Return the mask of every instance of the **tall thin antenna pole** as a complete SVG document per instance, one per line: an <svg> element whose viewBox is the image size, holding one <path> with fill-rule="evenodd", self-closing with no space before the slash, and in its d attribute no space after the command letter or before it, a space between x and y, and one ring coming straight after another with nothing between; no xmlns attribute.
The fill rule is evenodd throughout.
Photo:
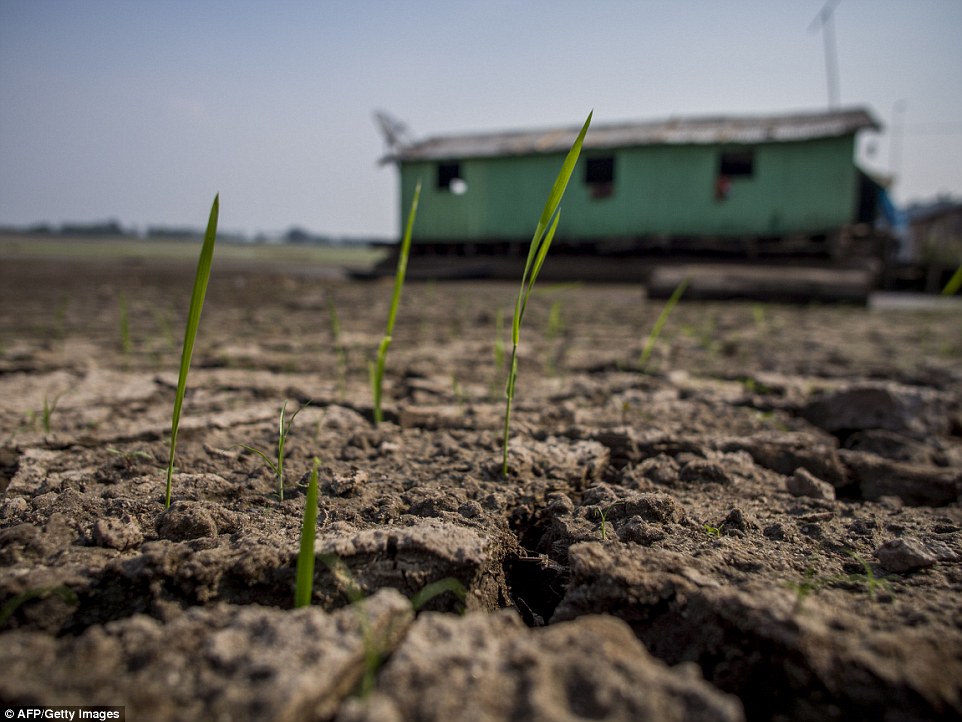
<svg viewBox="0 0 962 722"><path fill-rule="evenodd" d="M825 54L825 61L827 80L829 109L836 109L839 104L839 79L836 42L834 27L834 11L841 0L827 0L808 28L810 32L822 30Z"/></svg>

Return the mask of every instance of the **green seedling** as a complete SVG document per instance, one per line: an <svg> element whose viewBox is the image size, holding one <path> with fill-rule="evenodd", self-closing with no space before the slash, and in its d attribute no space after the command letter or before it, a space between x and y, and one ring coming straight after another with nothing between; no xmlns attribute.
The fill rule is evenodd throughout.
<svg viewBox="0 0 962 722"><path fill-rule="evenodd" d="M706 535L713 539L718 539L721 537L723 525L715 526L708 524L703 524L703 530L705 531Z"/></svg>
<svg viewBox="0 0 962 722"><path fill-rule="evenodd" d="M642 371L645 371L656 344L667 321L670 314L684 293L689 283L689 278L685 277L676 287L666 303L649 334L642 351L639 361L639 366Z"/></svg>
<svg viewBox="0 0 962 722"><path fill-rule="evenodd" d="M553 240L560 218L560 204L581 150L583 142L592 118L591 112L567 155L555 180L533 235L522 276L519 293L515 305L512 326L512 351L508 379L505 392L506 404L503 437L502 476L508 478L508 446L510 435L510 420L512 404L515 394L518 371L518 351L520 340L520 331L526 306Z"/></svg>
<svg viewBox="0 0 962 722"><path fill-rule="evenodd" d="M375 638L370 617L364 606L365 601L361 587L356 581L345 563L334 554L322 554L317 557L327 566L337 584L356 611L363 638L365 659L363 675L355 692L357 697L366 698L374 690L377 673L387 654L382 641ZM412 609L417 612L433 599L445 593L452 593L464 603L468 592L456 578L448 577L426 585L410 598Z"/></svg>
<svg viewBox="0 0 962 722"><path fill-rule="evenodd" d="M561 335L564 330L564 323L561 312L562 306L562 301L554 301L551 306L549 312L546 331L546 338L553 339Z"/></svg>
<svg viewBox="0 0 962 722"><path fill-rule="evenodd" d="M763 331L766 329L766 316L764 306L760 304L754 304L752 308L753 319L756 330Z"/></svg>
<svg viewBox="0 0 962 722"><path fill-rule="evenodd" d="M317 556L328 568L338 586L342 591L356 612L362 635L364 651L364 667L362 677L356 690L356 695L363 699L370 695L374 688L377 672L385 659L381 641L376 639L370 617L365 608L363 593L346 564L334 554L323 554Z"/></svg>
<svg viewBox="0 0 962 722"><path fill-rule="evenodd" d="M871 599L875 601L880 591L888 593L891 591L890 585L886 580L877 578L871 566L854 552L847 552L849 556L861 565L863 569L863 573L859 574L851 574L839 580L864 585Z"/></svg>
<svg viewBox="0 0 962 722"><path fill-rule="evenodd" d="M800 611L805 600L808 596L825 587L840 585L863 585L872 600L876 601L880 592L891 593L891 588L888 582L875 576L874 572L870 565L853 552L845 552L861 565L864 573L827 576L816 576L813 567L806 569L804 580L793 582L787 582L783 585L795 592L796 600L793 611Z"/></svg>
<svg viewBox="0 0 962 722"><path fill-rule="evenodd" d="M804 578L800 581L794 582L786 582L783 586L795 592L796 598L792 613L799 613L807 597L822 587L826 582L824 579L816 578L814 568L810 566L806 570Z"/></svg>
<svg viewBox="0 0 962 722"><path fill-rule="evenodd" d="M314 457L308 485L303 519L299 554L297 560L294 608L309 606L312 599L315 561L314 548L318 510L317 506L318 498L318 472L320 462L318 458Z"/></svg>
<svg viewBox="0 0 962 722"><path fill-rule="evenodd" d="M51 419L53 414L62 395L63 394L58 394L51 402L46 395L44 396L43 407L41 413L41 423L45 433L48 434L51 432Z"/></svg>
<svg viewBox="0 0 962 722"><path fill-rule="evenodd" d="M392 341L392 336L402 290L405 278L413 230L421 189L421 184L418 180L414 193L399 254L392 298L385 334L378 347L376 362L371 365L370 370L374 406L373 413L375 423L383 422L382 404L383 382L387 353Z"/></svg>
<svg viewBox="0 0 962 722"><path fill-rule="evenodd" d="M269 455L263 451L254 447L241 444L241 447L257 455L265 462L277 479L278 485L278 494L281 502L284 498L284 467L286 442L296 416L307 404L299 408L287 419L286 414L287 400L285 400L280 412L278 426L278 441L275 455Z"/></svg>
<svg viewBox="0 0 962 722"><path fill-rule="evenodd" d="M216 194L213 202L205 235L198 262L185 331L180 364L178 382L172 416L169 455L166 478L165 508L169 508L171 503L172 481L179 424L186 388L187 378L211 270L219 211L219 194Z"/></svg>
<svg viewBox="0 0 962 722"><path fill-rule="evenodd" d="M435 598L445 593L453 593L463 604L467 596L467 591L461 582L452 577L447 577L440 580L429 583L411 597L411 605L415 612L419 611L429 602Z"/></svg>
<svg viewBox="0 0 962 722"><path fill-rule="evenodd" d="M65 602L72 605L78 604L77 595L70 589L64 585L60 586L28 589L6 601L0 609L0 626L3 626L22 605L30 601L46 599L52 595L57 595Z"/></svg>
<svg viewBox="0 0 962 722"><path fill-rule="evenodd" d="M457 378L453 373L451 377L452 383L452 392L461 413L464 413L465 407L466 407L467 397L465 392L461 384Z"/></svg>
<svg viewBox="0 0 962 722"><path fill-rule="evenodd" d="M596 511L597 515L599 516L601 521L600 530L600 537L602 541L607 541L607 511L611 510L605 510L599 507Z"/></svg>
<svg viewBox="0 0 962 722"><path fill-rule="evenodd" d="M948 296L956 295L962 288L962 264L961 262L941 291L941 295Z"/></svg>
<svg viewBox="0 0 962 722"><path fill-rule="evenodd" d="M121 350L124 356L129 356L132 350L132 343L130 333L128 306L125 294L121 293L118 299Z"/></svg>

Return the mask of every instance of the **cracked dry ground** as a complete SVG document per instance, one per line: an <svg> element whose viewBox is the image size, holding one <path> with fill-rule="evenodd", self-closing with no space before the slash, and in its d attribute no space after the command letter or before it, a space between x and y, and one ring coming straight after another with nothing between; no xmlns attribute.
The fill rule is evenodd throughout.
<svg viewBox="0 0 962 722"><path fill-rule="evenodd" d="M953 315L834 307L682 302L674 311L645 372L637 367L644 340L662 307L633 286L544 286L530 303L524 331L507 482L499 473L503 374L494 361L498 316L509 328L516 287L500 283L411 284L406 288L388 362L386 423L372 425L366 367L383 332L391 288L216 264L189 380L171 509L163 509L164 470L181 335L193 271L189 265L19 261L0 263L0 603L9 614L0 631L0 700L11 704L125 704L129 720L929 720L962 716L962 324ZM306 474L315 455L321 463L317 551L343 560L366 600L349 605L343 579L318 562L312 607L291 609ZM270 470L241 444L267 449L276 443L277 418L283 401L300 410L287 443L288 486L281 502ZM467 600L443 593L416 614L407 599L427 584L450 576L465 585ZM121 334L120 295L127 300L129 335ZM365 675L373 691L355 694ZM332 308L342 329L335 341Z"/></svg>

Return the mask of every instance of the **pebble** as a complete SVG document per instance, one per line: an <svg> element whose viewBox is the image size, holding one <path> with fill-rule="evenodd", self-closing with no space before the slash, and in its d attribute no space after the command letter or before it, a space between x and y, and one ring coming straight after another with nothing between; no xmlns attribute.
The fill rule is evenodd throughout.
<svg viewBox="0 0 962 722"><path fill-rule="evenodd" d="M786 481L786 489L794 496L833 500L836 498L835 489L832 485L818 478L805 469L800 467Z"/></svg>
<svg viewBox="0 0 962 722"><path fill-rule="evenodd" d="M903 573L935 565L938 561L935 555L928 551L920 541L913 537L903 537L886 541L876 550L875 555L882 567L888 571L896 573Z"/></svg>

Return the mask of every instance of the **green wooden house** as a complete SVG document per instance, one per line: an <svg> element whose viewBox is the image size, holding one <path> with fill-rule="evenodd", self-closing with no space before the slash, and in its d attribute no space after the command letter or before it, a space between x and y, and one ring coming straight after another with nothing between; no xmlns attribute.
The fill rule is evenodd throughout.
<svg viewBox="0 0 962 722"><path fill-rule="evenodd" d="M592 125L564 201L553 253L631 254L651 248L752 247L757 243L829 242L874 221L878 186L854 165L856 134L880 128L868 110L857 108L835 111L775 115L669 119L662 121ZM402 222L419 179L423 188L414 236L415 254L498 255L524 252L551 184L579 128L566 128L443 136L396 146L384 161L397 163L400 173Z"/></svg>

